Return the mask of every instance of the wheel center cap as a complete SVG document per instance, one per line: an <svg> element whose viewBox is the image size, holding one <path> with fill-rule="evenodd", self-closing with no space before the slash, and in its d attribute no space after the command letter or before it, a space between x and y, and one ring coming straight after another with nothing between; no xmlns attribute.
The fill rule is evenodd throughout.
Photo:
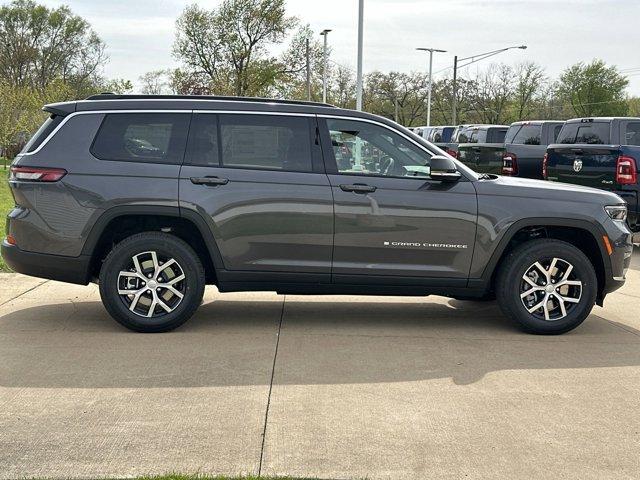
<svg viewBox="0 0 640 480"><path fill-rule="evenodd" d="M553 293L555 289L555 286L552 284L550 284L545 287L545 291L548 293Z"/></svg>
<svg viewBox="0 0 640 480"><path fill-rule="evenodd" d="M147 283L147 287L150 289L155 289L159 286L158 285L157 281L153 280L149 280Z"/></svg>

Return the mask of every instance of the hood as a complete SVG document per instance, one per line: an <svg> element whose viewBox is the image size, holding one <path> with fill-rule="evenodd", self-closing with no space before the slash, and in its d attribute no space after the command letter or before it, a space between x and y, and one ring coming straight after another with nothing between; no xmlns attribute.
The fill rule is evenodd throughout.
<svg viewBox="0 0 640 480"><path fill-rule="evenodd" d="M614 193L589 187L564 183L504 176L498 176L488 180L478 180L475 184L479 194L486 194L524 198L554 200L569 202L588 203L604 205L612 205L625 203L623 199Z"/></svg>

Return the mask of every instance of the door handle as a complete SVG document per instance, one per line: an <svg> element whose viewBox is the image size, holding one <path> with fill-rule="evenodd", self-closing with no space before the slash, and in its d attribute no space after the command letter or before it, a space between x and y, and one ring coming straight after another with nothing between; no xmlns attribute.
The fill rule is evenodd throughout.
<svg viewBox="0 0 640 480"><path fill-rule="evenodd" d="M191 177L190 179L193 184L198 185L216 186L221 185L226 185L229 181L229 179L210 176L205 177Z"/></svg>
<svg viewBox="0 0 640 480"><path fill-rule="evenodd" d="M340 187L343 191L348 192L352 192L361 194L362 193L367 193L374 192L378 187L362 184L353 184L349 185L341 184Z"/></svg>

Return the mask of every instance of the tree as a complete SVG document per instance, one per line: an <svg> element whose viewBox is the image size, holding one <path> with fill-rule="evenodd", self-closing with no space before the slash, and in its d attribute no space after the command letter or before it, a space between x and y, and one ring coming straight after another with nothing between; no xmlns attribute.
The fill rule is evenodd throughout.
<svg viewBox="0 0 640 480"><path fill-rule="evenodd" d="M143 94L150 95L159 95L168 93L170 82L169 76L171 72L167 70L155 70L146 73L139 77L139 80L142 85L141 90Z"/></svg>
<svg viewBox="0 0 640 480"><path fill-rule="evenodd" d="M366 76L365 87L363 102L368 111L394 119L406 126L412 126L423 123L426 115L426 104L428 80L426 74L414 72L409 74L397 72L384 73L375 71Z"/></svg>
<svg viewBox="0 0 640 480"><path fill-rule="evenodd" d="M355 96L356 86L356 81L352 70L348 67L344 65L338 65L330 71L328 86L328 102L342 108L355 108L356 100Z"/></svg>
<svg viewBox="0 0 640 480"><path fill-rule="evenodd" d="M514 99L514 118L519 120L530 119L529 117L534 111L536 107L536 102L540 96L544 91L543 89L547 80L547 78L543 68L533 62L525 62L517 65L514 72L515 76Z"/></svg>
<svg viewBox="0 0 640 480"><path fill-rule="evenodd" d="M107 60L104 50L105 45L84 19L73 14L68 7L63 6L53 10L29 0L14 0L10 4L0 7L0 78L11 85L21 87L30 87L44 91L50 82L60 79L78 90L86 89L89 83L95 84L101 68Z"/></svg>
<svg viewBox="0 0 640 480"><path fill-rule="evenodd" d="M202 74L208 78L215 93L231 93L239 96L253 95L274 83L278 71L277 60L268 55L267 47L283 41L287 33L296 24L296 19L285 15L285 0L224 0L217 9L207 11L194 4L186 8L176 23L176 38L174 44L174 56L184 64L189 73Z"/></svg>
<svg viewBox="0 0 640 480"><path fill-rule="evenodd" d="M558 91L563 100L568 103L575 115L582 117L623 115L627 113L628 106L625 96L625 90L628 84L628 79L619 73L615 66L607 67L604 61L597 59L588 64L578 63L566 69L560 77Z"/></svg>
<svg viewBox="0 0 640 480"><path fill-rule="evenodd" d="M475 91L473 97L474 113L474 117L482 123L497 124L505 123L509 120L508 109L509 104L514 95L513 74L512 68L503 64L497 65L492 63L483 73L479 74L475 82Z"/></svg>

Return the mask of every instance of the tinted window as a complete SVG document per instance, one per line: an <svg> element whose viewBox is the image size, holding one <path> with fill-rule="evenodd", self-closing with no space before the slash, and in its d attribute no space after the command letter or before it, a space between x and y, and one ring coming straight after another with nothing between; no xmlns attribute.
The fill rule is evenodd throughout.
<svg viewBox="0 0 640 480"><path fill-rule="evenodd" d="M473 127L461 127L463 128L459 128L454 141L458 143L470 143L470 139L473 131Z"/></svg>
<svg viewBox="0 0 640 480"><path fill-rule="evenodd" d="M309 120L305 117L266 115L219 115L221 138L222 162L224 166L308 172L312 171L311 144Z"/></svg>
<svg viewBox="0 0 640 480"><path fill-rule="evenodd" d="M516 133L512 140L506 143L532 145L540 145L542 125L538 124L537 125L525 124Z"/></svg>
<svg viewBox="0 0 640 480"><path fill-rule="evenodd" d="M558 139L558 143L569 144L608 144L610 136L610 124L607 122L581 122L579 123L569 123L565 124L561 131Z"/></svg>
<svg viewBox="0 0 640 480"><path fill-rule="evenodd" d="M512 125L509 127L505 136L505 143L513 143L513 140L518 132L522 127L524 125L520 124L515 124L517 125Z"/></svg>
<svg viewBox="0 0 640 480"><path fill-rule="evenodd" d="M487 129L482 129L474 128L464 133L468 138L467 143L485 143L487 138ZM466 143L461 140L460 143Z"/></svg>
<svg viewBox="0 0 640 480"><path fill-rule="evenodd" d="M429 140L433 142L443 142L443 139L442 141L444 129L440 128L436 128L430 133L429 138Z"/></svg>
<svg viewBox="0 0 640 480"><path fill-rule="evenodd" d="M631 145L640 146L640 122L631 122L626 125L625 140L625 145Z"/></svg>
<svg viewBox="0 0 640 480"><path fill-rule="evenodd" d="M32 152L42 144L42 143L49 135L61 122L63 117L54 115L49 116L41 126L26 144L20 153Z"/></svg>
<svg viewBox="0 0 640 480"><path fill-rule="evenodd" d="M554 127L553 138L553 142L555 143L557 141L559 134L562 129L563 125L561 124L562 125L557 125Z"/></svg>
<svg viewBox="0 0 640 480"><path fill-rule="evenodd" d="M505 136L508 128L493 128L488 131L486 142L491 143L504 143Z"/></svg>
<svg viewBox="0 0 640 480"><path fill-rule="evenodd" d="M213 114L195 114L192 120L189 135L189 143L187 153L186 163L205 166L219 166L218 136L217 115Z"/></svg>
<svg viewBox="0 0 640 480"><path fill-rule="evenodd" d="M118 113L106 115L91 148L91 153L98 158L106 160L181 164L183 159L190 114L153 113Z"/></svg>
<svg viewBox="0 0 640 480"><path fill-rule="evenodd" d="M403 137L383 127L365 122L327 119L327 125L329 130L338 171L345 174L378 175L400 177L428 177L430 172L429 165L431 156L426 152L420 149Z"/></svg>
<svg viewBox="0 0 640 480"><path fill-rule="evenodd" d="M444 127L442 130L442 142L449 142L451 141L451 137L454 130L454 127Z"/></svg>

